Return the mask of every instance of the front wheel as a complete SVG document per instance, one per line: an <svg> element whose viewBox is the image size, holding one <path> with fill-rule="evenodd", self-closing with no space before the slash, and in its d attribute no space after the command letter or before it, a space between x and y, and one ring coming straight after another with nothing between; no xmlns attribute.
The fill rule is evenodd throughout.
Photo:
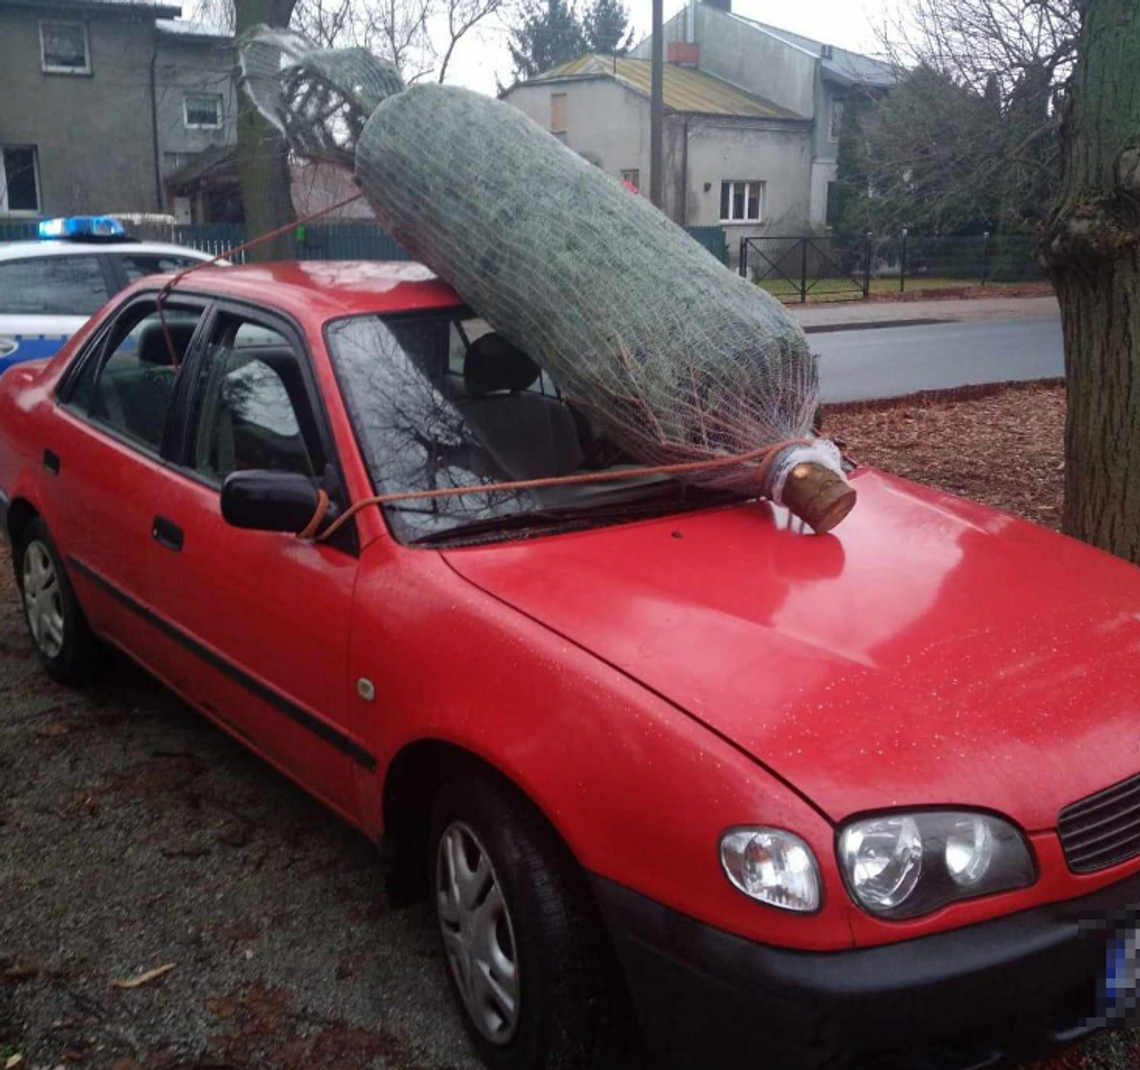
<svg viewBox="0 0 1140 1070"><path fill-rule="evenodd" d="M448 977L468 1031L485 1063L496 1070L599 1070L618 1065L624 999L602 925L576 863L538 812L520 795L493 776L478 774L452 781L443 788L434 808L430 839L434 869L433 900Z"/></svg>
<svg viewBox="0 0 1140 1070"><path fill-rule="evenodd" d="M95 669L97 645L77 600L54 544L42 519L36 516L28 524L14 550L13 561L28 630L45 667L50 674L67 683L80 683L89 679Z"/></svg>

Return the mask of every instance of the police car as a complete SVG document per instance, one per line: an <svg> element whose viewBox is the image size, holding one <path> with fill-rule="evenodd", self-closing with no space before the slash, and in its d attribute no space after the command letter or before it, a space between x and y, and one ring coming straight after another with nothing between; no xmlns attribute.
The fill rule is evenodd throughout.
<svg viewBox="0 0 1140 1070"><path fill-rule="evenodd" d="M176 245L133 240L119 221L109 217L74 217L41 221L38 227L40 240L0 243L0 375L14 363L52 356L75 331L113 295L141 276L184 269L212 257L202 252Z"/></svg>

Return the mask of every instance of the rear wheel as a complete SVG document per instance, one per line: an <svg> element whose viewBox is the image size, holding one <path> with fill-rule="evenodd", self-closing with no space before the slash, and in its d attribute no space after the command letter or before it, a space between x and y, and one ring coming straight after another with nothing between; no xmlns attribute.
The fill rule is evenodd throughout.
<svg viewBox="0 0 1140 1070"><path fill-rule="evenodd" d="M64 682L79 683L89 679L96 667L97 643L88 626L46 526L41 517L33 517L25 527L13 555L17 583L21 593L28 630L47 672Z"/></svg>
<svg viewBox="0 0 1140 1070"><path fill-rule="evenodd" d="M485 1063L496 1070L599 1070L619 1065L624 999L607 939L577 864L538 812L521 795L492 775L473 774L448 783L441 791L434 808L430 838L433 863L433 899L448 977L469 1033Z"/></svg>

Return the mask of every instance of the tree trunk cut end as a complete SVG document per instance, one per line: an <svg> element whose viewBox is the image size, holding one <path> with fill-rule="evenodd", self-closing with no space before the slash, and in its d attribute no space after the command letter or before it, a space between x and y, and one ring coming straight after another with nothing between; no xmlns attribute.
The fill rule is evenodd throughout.
<svg viewBox="0 0 1140 1070"><path fill-rule="evenodd" d="M818 464L812 463L802 463L795 466L789 474L783 492L783 502L792 514L809 525L816 534L823 534L832 530L850 513L857 500L857 492L838 474Z"/></svg>

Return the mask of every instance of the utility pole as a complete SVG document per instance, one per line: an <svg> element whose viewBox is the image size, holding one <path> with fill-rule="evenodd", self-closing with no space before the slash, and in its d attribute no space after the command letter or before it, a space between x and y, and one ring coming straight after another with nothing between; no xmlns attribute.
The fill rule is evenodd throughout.
<svg viewBox="0 0 1140 1070"><path fill-rule="evenodd" d="M652 11L651 129L650 135L650 200L657 208L663 209L663 187L664 183L663 160L663 0L653 0Z"/></svg>

